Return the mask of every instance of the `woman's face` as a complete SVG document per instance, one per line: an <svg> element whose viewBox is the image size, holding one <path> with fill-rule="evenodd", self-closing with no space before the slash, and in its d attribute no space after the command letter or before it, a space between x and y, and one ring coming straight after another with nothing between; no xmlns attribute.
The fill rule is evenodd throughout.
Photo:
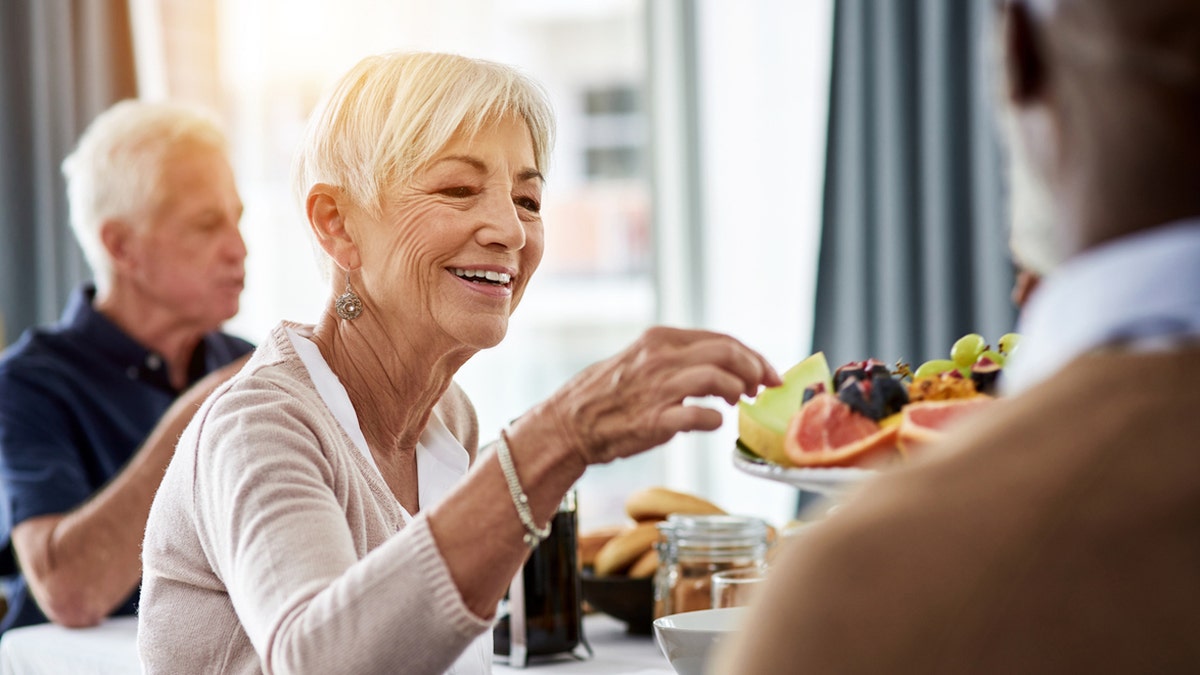
<svg viewBox="0 0 1200 675"><path fill-rule="evenodd" d="M413 335L416 327L432 327L436 339L446 337L454 344L480 349L494 346L506 335L508 321L542 256L544 239L540 210L543 179L536 168L531 134L523 120L508 116L470 137L456 135L409 184L392 190L379 221L367 221L356 239L362 263L356 288L366 304L365 310L378 312L390 335Z"/></svg>

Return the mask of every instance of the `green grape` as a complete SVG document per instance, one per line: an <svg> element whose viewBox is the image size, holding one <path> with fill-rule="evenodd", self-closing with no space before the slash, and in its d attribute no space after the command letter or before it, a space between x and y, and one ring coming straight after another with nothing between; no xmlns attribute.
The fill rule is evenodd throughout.
<svg viewBox="0 0 1200 675"><path fill-rule="evenodd" d="M992 350L985 350L980 355L977 361L985 358L989 359L998 366L1002 368L1005 366L1006 358L1002 353Z"/></svg>
<svg viewBox="0 0 1200 675"><path fill-rule="evenodd" d="M917 368L913 375L914 380L924 377L936 375L955 369L957 366L953 361L944 359L936 359L925 362Z"/></svg>
<svg viewBox="0 0 1200 675"><path fill-rule="evenodd" d="M998 343L999 351L1004 354L1011 355L1018 347L1021 338L1020 334L1014 333L1007 333L1000 337Z"/></svg>
<svg viewBox="0 0 1200 675"><path fill-rule="evenodd" d="M956 341L951 348L950 353L951 360L960 368L969 368L977 360L979 355L987 348L986 340L978 333L972 333L963 336Z"/></svg>

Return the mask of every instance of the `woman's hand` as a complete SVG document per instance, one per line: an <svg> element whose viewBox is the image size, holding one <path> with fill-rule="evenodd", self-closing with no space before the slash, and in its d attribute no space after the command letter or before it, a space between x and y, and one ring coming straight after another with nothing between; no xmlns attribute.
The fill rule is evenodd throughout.
<svg viewBox="0 0 1200 675"><path fill-rule="evenodd" d="M780 377L763 357L730 336L712 332L658 327L648 330L626 350L579 373L533 413L550 415L564 442L588 464L603 463L632 455L662 444L681 431L716 430L723 422L722 412L686 401L693 397L717 396L734 405L742 395L755 396L760 386L780 385Z"/></svg>
<svg viewBox="0 0 1200 675"><path fill-rule="evenodd" d="M590 465L632 455L662 444L680 431L717 429L723 421L722 413L688 401L694 397L717 396L733 405L743 394L754 395L761 386L780 385L780 378L762 356L728 336L704 331L652 328L622 352L583 371L545 401L513 422L505 435L524 500L513 496L499 461L487 454L452 496L438 504L429 517L431 531L468 606L481 617L489 616L530 550L522 538L529 530L518 515L526 506L538 528L550 520L566 492ZM512 500L513 506L498 506Z"/></svg>

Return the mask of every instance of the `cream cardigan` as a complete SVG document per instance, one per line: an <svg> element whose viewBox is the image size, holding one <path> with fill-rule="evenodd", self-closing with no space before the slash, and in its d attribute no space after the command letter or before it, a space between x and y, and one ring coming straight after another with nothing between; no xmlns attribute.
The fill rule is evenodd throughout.
<svg viewBox="0 0 1200 675"><path fill-rule="evenodd" d="M380 476L357 449L321 399L285 332L287 328L311 337L312 327L281 323L240 373L211 396L185 431L155 499L144 540L138 644L146 673L338 673L441 673L468 644L491 625L467 609L421 513L406 527L399 504ZM479 436L473 410L464 394L453 384L436 408L447 427L474 458Z"/></svg>

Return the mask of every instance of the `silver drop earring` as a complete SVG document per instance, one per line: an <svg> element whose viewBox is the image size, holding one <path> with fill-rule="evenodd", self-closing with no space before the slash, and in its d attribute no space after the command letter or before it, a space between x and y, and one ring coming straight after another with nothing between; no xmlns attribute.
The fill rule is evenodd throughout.
<svg viewBox="0 0 1200 675"><path fill-rule="evenodd" d="M335 310L338 316L343 319L349 321L353 320L360 316L363 310L363 305L360 297L355 294L352 289L350 283L350 274L348 269L346 272L346 285L345 292L337 297L334 304Z"/></svg>

